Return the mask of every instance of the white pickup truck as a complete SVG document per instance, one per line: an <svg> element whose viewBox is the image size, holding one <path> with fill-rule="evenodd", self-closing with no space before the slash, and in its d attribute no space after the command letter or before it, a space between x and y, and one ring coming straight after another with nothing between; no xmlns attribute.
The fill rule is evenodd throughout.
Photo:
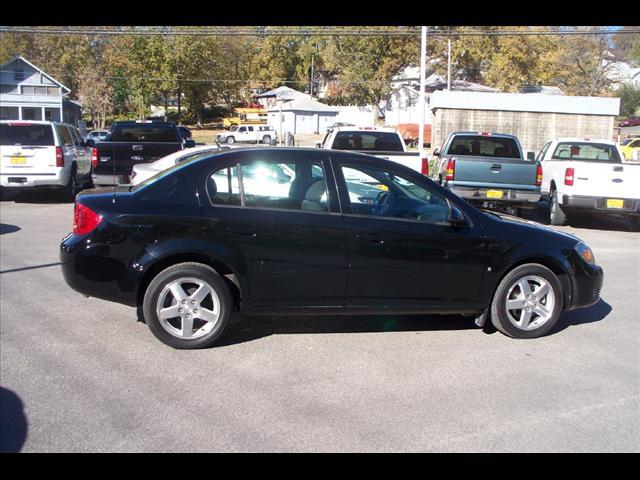
<svg viewBox="0 0 640 480"><path fill-rule="evenodd" d="M216 141L219 143L225 143L232 144L238 142L245 142L270 144L272 141L277 139L277 132L272 128L266 125L257 124L255 125L244 125L226 132L220 134L216 136Z"/></svg>
<svg viewBox="0 0 640 480"><path fill-rule="evenodd" d="M543 173L541 192L543 198L548 197L550 202L549 215L550 224L561 225L566 223L568 216L582 212L596 215L619 214L630 216L636 226L640 226L640 165L625 161L620 148L613 142L607 140L568 138L559 138L545 144L538 155L537 160L541 162Z"/></svg>
<svg viewBox="0 0 640 480"><path fill-rule="evenodd" d="M428 159L425 155L422 159L419 152L409 152L401 135L397 130L390 128L356 127L351 126L334 128L328 130L322 142L316 145L318 148L340 150L348 150L373 155L404 165L424 175L428 175Z"/></svg>

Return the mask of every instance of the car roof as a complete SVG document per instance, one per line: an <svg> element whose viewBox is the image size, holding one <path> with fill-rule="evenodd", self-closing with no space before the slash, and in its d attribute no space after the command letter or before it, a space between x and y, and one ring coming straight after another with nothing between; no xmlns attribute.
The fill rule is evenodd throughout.
<svg viewBox="0 0 640 480"><path fill-rule="evenodd" d="M574 142L585 143L604 144L611 145L615 146L615 142L610 140L602 139L587 137L559 137L554 140L559 143L562 142Z"/></svg>
<svg viewBox="0 0 640 480"><path fill-rule="evenodd" d="M337 132L349 131L356 132L368 132L366 131L374 132L378 132L397 133L397 130L395 128L387 127L368 127L346 126L336 127L331 129L332 131Z"/></svg>
<svg viewBox="0 0 640 480"><path fill-rule="evenodd" d="M455 131L450 133L451 136L456 135L463 135L486 136L497 137L512 138L517 139L517 136L515 135L503 133L493 132L480 131L474 130L476 131Z"/></svg>

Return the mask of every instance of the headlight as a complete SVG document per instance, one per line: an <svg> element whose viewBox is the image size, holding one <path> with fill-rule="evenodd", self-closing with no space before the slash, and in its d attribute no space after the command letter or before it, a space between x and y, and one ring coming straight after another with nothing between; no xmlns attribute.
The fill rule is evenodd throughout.
<svg viewBox="0 0 640 480"><path fill-rule="evenodd" d="M589 264L595 264L595 259L592 251L586 244L582 242L578 242L574 248L583 260Z"/></svg>

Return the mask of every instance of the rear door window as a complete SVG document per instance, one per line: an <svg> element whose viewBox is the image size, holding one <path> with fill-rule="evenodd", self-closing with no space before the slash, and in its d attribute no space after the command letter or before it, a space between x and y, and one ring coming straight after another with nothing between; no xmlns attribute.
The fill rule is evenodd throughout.
<svg viewBox="0 0 640 480"><path fill-rule="evenodd" d="M562 160L596 161L609 162L620 162L621 160L615 147L611 145L579 142L563 142L558 144L552 156L553 159Z"/></svg>
<svg viewBox="0 0 640 480"><path fill-rule="evenodd" d="M74 143L72 136L67 127L62 125L57 125L56 128L62 144L72 146Z"/></svg>
<svg viewBox="0 0 640 480"><path fill-rule="evenodd" d="M152 126L154 125L144 126L133 125L129 126L119 126L114 129L111 137L111 141L118 142L178 142L178 138L174 129L170 127L162 126Z"/></svg>
<svg viewBox="0 0 640 480"><path fill-rule="evenodd" d="M54 140L52 126L45 124L28 124L24 125L8 124L0 124L0 144L5 146L10 145L37 146L54 146Z"/></svg>
<svg viewBox="0 0 640 480"><path fill-rule="evenodd" d="M510 138L495 137L480 135L456 135L448 149L447 154L452 155L467 155L489 157L514 158L521 158L520 150L515 140Z"/></svg>
<svg viewBox="0 0 640 480"><path fill-rule="evenodd" d="M403 144L399 136L393 132L364 131L346 131L338 132L333 142L332 148L339 150L372 151L397 152L404 152Z"/></svg>

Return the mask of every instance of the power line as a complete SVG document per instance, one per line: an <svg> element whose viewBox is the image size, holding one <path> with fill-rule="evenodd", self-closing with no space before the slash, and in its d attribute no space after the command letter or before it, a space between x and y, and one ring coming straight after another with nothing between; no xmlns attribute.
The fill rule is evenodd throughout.
<svg viewBox="0 0 640 480"><path fill-rule="evenodd" d="M97 28L87 29L68 27L61 28L41 27L0 27L0 33L27 33L57 35L108 35L153 36L264 36L380 36L417 36L420 32L418 27L401 27L394 30L386 29L351 29L336 27L287 28L279 27L220 27L197 29L181 29L177 30L170 27L149 27L129 29L101 29ZM627 35L640 34L640 29L613 30L609 27L605 30L596 31L574 30L466 30L462 31L450 30L442 30L435 27L429 31L429 37L473 36L591 36L614 35Z"/></svg>

